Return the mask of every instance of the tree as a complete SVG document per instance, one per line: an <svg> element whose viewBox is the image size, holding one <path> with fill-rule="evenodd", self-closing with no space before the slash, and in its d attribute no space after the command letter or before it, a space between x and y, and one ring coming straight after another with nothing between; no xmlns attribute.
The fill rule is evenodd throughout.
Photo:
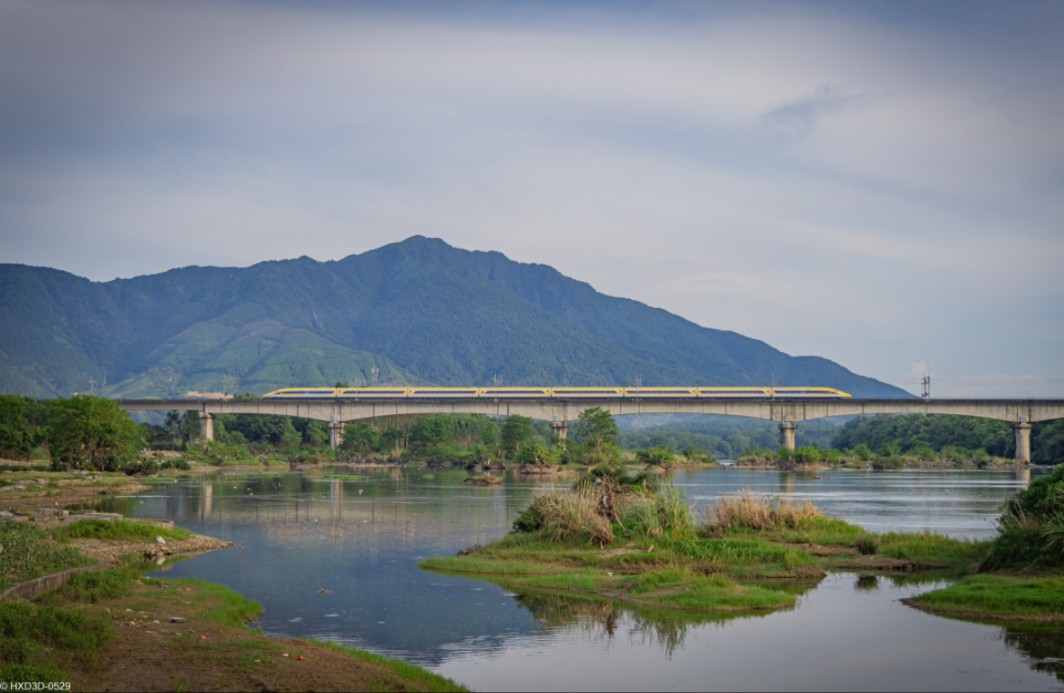
<svg viewBox="0 0 1064 693"><path fill-rule="evenodd" d="M376 452L381 451L381 435L372 425L364 421L354 423L347 423L344 427L343 440L338 450L341 455L347 457L356 457L365 458Z"/></svg>
<svg viewBox="0 0 1064 693"><path fill-rule="evenodd" d="M676 454L671 449L663 447L655 447L636 451L636 458L639 463L649 466L657 466L667 470L672 468L676 461Z"/></svg>
<svg viewBox="0 0 1064 693"><path fill-rule="evenodd" d="M557 465L559 461L559 456L558 451L547 446L539 442L535 442L522 448L516 458L517 462L523 466L533 466L540 467L550 465Z"/></svg>
<svg viewBox="0 0 1064 693"><path fill-rule="evenodd" d="M620 452L616 444L616 440L619 430L610 412L599 407L594 407L582 411L573 427L574 437L578 444L574 451L574 462L591 465L611 464L619 458Z"/></svg>
<svg viewBox="0 0 1064 693"><path fill-rule="evenodd" d="M518 415L512 415L507 417L502 427L500 436L502 449L508 457L515 458L523 447L536 442L537 434L531 418Z"/></svg>
<svg viewBox="0 0 1064 693"><path fill-rule="evenodd" d="M1047 422L1036 423L1032 435L1032 462L1036 464L1058 464L1064 461L1064 419Z"/></svg>
<svg viewBox="0 0 1064 693"><path fill-rule="evenodd" d="M0 457L15 459L27 459L40 441L39 420L39 410L40 406L35 399L14 395L0 395Z"/></svg>
<svg viewBox="0 0 1064 693"><path fill-rule="evenodd" d="M289 448L296 447L302 439L302 435L294 427L291 417L279 415L237 414L216 417L216 434L220 424L228 434L240 433L250 444L266 444Z"/></svg>
<svg viewBox="0 0 1064 693"><path fill-rule="evenodd" d="M610 412L600 407L594 407L585 410L580 414L576 423L573 427L574 438L580 443L594 447L601 447L615 444L618 435L619 429Z"/></svg>
<svg viewBox="0 0 1064 693"><path fill-rule="evenodd" d="M51 453L54 469L74 468L107 471L116 471L135 459L143 447L141 428L124 412L119 409L117 402L88 395L78 395L68 399L51 400L47 406L46 439Z"/></svg>

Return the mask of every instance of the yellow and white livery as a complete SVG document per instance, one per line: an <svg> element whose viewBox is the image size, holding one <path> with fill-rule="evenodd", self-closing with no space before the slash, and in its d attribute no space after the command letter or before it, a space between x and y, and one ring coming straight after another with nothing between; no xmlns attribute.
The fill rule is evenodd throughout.
<svg viewBox="0 0 1064 693"><path fill-rule="evenodd" d="M397 386L393 387L334 387L282 388L266 394L265 398L308 399L334 398L355 400L424 398L467 399L471 398L492 399L629 399L652 398L662 399L801 398L851 398L850 394L831 387L765 386L719 386L701 387L695 386L629 387L596 386L582 387L416 387Z"/></svg>

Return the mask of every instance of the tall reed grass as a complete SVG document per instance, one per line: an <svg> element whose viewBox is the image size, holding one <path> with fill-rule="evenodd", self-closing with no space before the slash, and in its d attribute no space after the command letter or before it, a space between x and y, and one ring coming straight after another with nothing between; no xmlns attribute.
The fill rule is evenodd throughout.
<svg viewBox="0 0 1064 693"><path fill-rule="evenodd" d="M547 539L555 542L571 539L587 539L601 546L613 542L616 531L623 531L624 536L658 538L668 535L678 538L690 537L696 534L690 508L681 494L671 485L652 492L643 487L637 489L619 484L611 477L593 478L588 481L578 482L571 493L552 493L536 497L531 505L514 523L514 529L525 532L542 530Z"/></svg>
<svg viewBox="0 0 1064 693"><path fill-rule="evenodd" d="M586 539L602 545L612 542L614 537L613 527L609 518L600 511L601 504L597 494L585 491L549 494L537 497L533 505L541 521L541 528L549 539L556 541L578 538Z"/></svg>
<svg viewBox="0 0 1064 693"><path fill-rule="evenodd" d="M738 494L720 498L715 505L707 509L706 528L723 530L737 528L760 530L796 529L804 522L810 519L823 517L822 513L816 506L809 502L800 503L788 498L771 497L743 488Z"/></svg>

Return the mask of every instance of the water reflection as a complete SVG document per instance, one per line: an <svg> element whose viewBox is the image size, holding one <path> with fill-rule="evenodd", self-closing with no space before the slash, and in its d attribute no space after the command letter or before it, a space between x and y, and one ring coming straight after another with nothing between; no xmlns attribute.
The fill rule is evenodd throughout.
<svg viewBox="0 0 1064 693"><path fill-rule="evenodd" d="M771 612L758 613L709 614L660 609L649 609L626 606L612 600L593 600L569 598L557 595L530 594L516 596L516 601L530 612L541 630L547 632L568 629L581 632L586 638L610 641L623 630L629 635L638 634L643 645L658 649L667 657L683 646L688 630L712 624L720 625L737 619L754 619L766 616ZM816 585L795 583L788 585L787 591L802 595Z"/></svg>
<svg viewBox="0 0 1064 693"><path fill-rule="evenodd" d="M928 615L900 604L900 599L933 588L938 582L851 574L830 576L817 586L792 586L801 595L796 609L761 616L724 619L630 610L608 602L584 602L515 593L488 582L428 573L416 566L426 556L446 555L502 537L534 494L569 485L569 480L507 478L502 486L469 487L463 470L348 470L329 477L270 472L183 481L133 497L109 500L104 508L133 516L171 519L192 530L234 541L240 548L209 553L174 565L166 574L200 578L228 585L265 606L260 625L268 635L319 638L355 646L420 664L479 690L863 690L1061 690L1062 629L973 624ZM898 472L835 472L807 475L733 469L675 473L673 483L694 505L708 506L721 496L742 488L814 502L826 512L878 532L927 528L957 537L991 538L1002 502L1029 481L1012 473Z"/></svg>
<svg viewBox="0 0 1064 693"><path fill-rule="evenodd" d="M1040 626L1036 625L1011 625L1003 628L1003 642L1023 653L1025 659L1034 670L1055 675L1059 681L1064 682L1064 638L1061 637L1060 628L1053 626Z"/></svg>
<svg viewBox="0 0 1064 693"><path fill-rule="evenodd" d="M879 586L879 577L875 575L859 575L854 583L855 589L862 590L876 590Z"/></svg>

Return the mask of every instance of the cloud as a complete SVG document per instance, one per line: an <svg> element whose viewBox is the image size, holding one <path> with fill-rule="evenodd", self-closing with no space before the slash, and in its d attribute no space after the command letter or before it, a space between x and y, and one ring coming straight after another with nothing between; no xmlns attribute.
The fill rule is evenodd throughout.
<svg viewBox="0 0 1064 693"><path fill-rule="evenodd" d="M824 117L831 114L859 108L870 100L866 95L849 93L840 88L822 84L813 93L774 108L762 117L763 127L769 138L780 144L784 144L804 137L811 132Z"/></svg>
<svg viewBox="0 0 1064 693"><path fill-rule="evenodd" d="M749 333L791 353L821 353L861 371L905 375L912 360L944 361L946 353L979 352L980 370L1005 351L1001 335L1032 334L1031 362L1047 372L1058 363L1063 338L1059 324L1035 335L1024 309L1051 316L1061 301L1060 181L1064 98L1059 89L1061 11L1043 5L996 3L937 10L903 2L880 8L802 3L666 3L512 7L507 4L110 2L106 0L43 3L13 0L0 9L0 222L9 233L0 260L53 265L101 280L185 264L243 264L302 255L332 260L421 232L461 247L503 251L516 260L547 263L608 293L650 302L705 325Z"/></svg>

